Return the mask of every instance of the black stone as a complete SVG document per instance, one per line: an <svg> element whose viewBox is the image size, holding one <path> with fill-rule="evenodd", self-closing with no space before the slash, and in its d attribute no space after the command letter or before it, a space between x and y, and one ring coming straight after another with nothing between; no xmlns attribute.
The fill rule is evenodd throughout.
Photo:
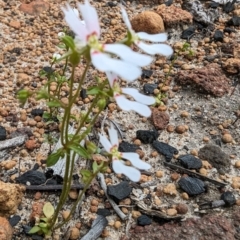
<svg viewBox="0 0 240 240"><path fill-rule="evenodd" d="M54 170L50 168L45 172L46 179L47 178L48 179L52 178L54 174Z"/></svg>
<svg viewBox="0 0 240 240"><path fill-rule="evenodd" d="M226 203L224 204L229 207L235 204L236 203L236 199L233 193L229 191L227 191L223 193L220 198L222 200Z"/></svg>
<svg viewBox="0 0 240 240"><path fill-rule="evenodd" d="M57 185L58 184L56 180L54 179L49 179L46 181L46 185Z"/></svg>
<svg viewBox="0 0 240 240"><path fill-rule="evenodd" d="M215 1L211 2L210 1L209 6L211 8L217 8L220 4L217 2L213 2Z"/></svg>
<svg viewBox="0 0 240 240"><path fill-rule="evenodd" d="M51 74L55 71L54 70L53 68L49 66L45 66L44 68L43 66L43 69L46 73Z"/></svg>
<svg viewBox="0 0 240 240"><path fill-rule="evenodd" d="M31 111L31 115L35 117L36 116L41 116L42 118L44 111L43 109L36 108L38 109L34 109Z"/></svg>
<svg viewBox="0 0 240 240"><path fill-rule="evenodd" d="M195 27L191 26L190 27L186 29L182 32L181 37L183 39L188 39L188 40L194 35L195 31Z"/></svg>
<svg viewBox="0 0 240 240"><path fill-rule="evenodd" d="M0 126L0 140L5 140L7 136L7 133L5 127Z"/></svg>
<svg viewBox="0 0 240 240"><path fill-rule="evenodd" d="M151 143L157 139L159 135L157 131L155 130L138 130L136 133L136 135L137 139L141 140L142 143L146 144Z"/></svg>
<svg viewBox="0 0 240 240"><path fill-rule="evenodd" d="M32 82L31 85L33 88L37 88L37 83L36 82Z"/></svg>
<svg viewBox="0 0 240 240"><path fill-rule="evenodd" d="M166 143L162 142L160 142L156 140L152 144L153 148L157 150L157 152L165 156L166 160L167 161L171 161L172 158L174 154L178 154L178 150L175 148Z"/></svg>
<svg viewBox="0 0 240 240"><path fill-rule="evenodd" d="M97 214L102 216L106 216L104 217L111 215L111 212L107 209L106 209L101 208L97 210Z"/></svg>
<svg viewBox="0 0 240 240"><path fill-rule="evenodd" d="M167 0L169 1L165 2L166 7L167 6L171 6L173 4L173 0Z"/></svg>
<svg viewBox="0 0 240 240"><path fill-rule="evenodd" d="M232 12L235 8L234 3L235 5L236 0L234 0L232 1L230 3L230 1L226 3L223 7L223 11L227 13L228 13Z"/></svg>
<svg viewBox="0 0 240 240"><path fill-rule="evenodd" d="M30 231L32 227L27 225L23 225L22 228L23 228L23 232L27 235L29 235L29 231Z"/></svg>
<svg viewBox="0 0 240 240"><path fill-rule="evenodd" d="M9 222L12 227L16 226L21 219L21 217L19 215L15 215L9 219Z"/></svg>
<svg viewBox="0 0 240 240"><path fill-rule="evenodd" d="M130 194L132 190L128 182L124 181L116 185L108 185L107 187L107 191L108 195L112 197L116 202L118 202L123 199L128 197Z"/></svg>
<svg viewBox="0 0 240 240"><path fill-rule="evenodd" d="M107 4L108 6L113 7L117 6L118 3L116 2L108 2Z"/></svg>
<svg viewBox="0 0 240 240"><path fill-rule="evenodd" d="M63 184L63 177L59 175L55 175L54 174L53 179L56 180L57 184Z"/></svg>
<svg viewBox="0 0 240 240"><path fill-rule="evenodd" d="M134 144L129 143L124 141L122 141L119 145L118 151L119 150L121 152L136 152L136 150L141 149L140 147Z"/></svg>
<svg viewBox="0 0 240 240"><path fill-rule="evenodd" d="M148 95L153 94L155 89L159 88L158 87L158 85L156 84L152 84L146 83L145 85L144 83L143 89L144 93Z"/></svg>
<svg viewBox="0 0 240 240"><path fill-rule="evenodd" d="M39 171L36 171L30 170L26 172L19 177L15 179L18 183L25 184L25 186L27 182L30 182L31 185L40 185L45 183L46 182L46 178L45 174Z"/></svg>
<svg viewBox="0 0 240 240"><path fill-rule="evenodd" d="M88 97L87 92L87 90L83 88L83 90L82 88L80 92L80 96L83 100L84 99Z"/></svg>
<svg viewBox="0 0 240 240"><path fill-rule="evenodd" d="M199 159L190 154L186 155L182 155L178 157L178 159L183 166L188 169L200 169L202 166L202 161Z"/></svg>
<svg viewBox="0 0 240 240"><path fill-rule="evenodd" d="M17 53L15 54L20 55L22 50L22 48L16 47L14 48L9 52L13 53Z"/></svg>
<svg viewBox="0 0 240 240"><path fill-rule="evenodd" d="M197 195L202 193L205 192L205 186L204 182L197 178L189 177L182 177L178 182L178 184L182 190L183 190L189 194L190 195Z"/></svg>
<svg viewBox="0 0 240 240"><path fill-rule="evenodd" d="M142 226L149 225L152 223L152 219L150 218L146 215L142 215L138 217L137 220L138 225Z"/></svg>
<svg viewBox="0 0 240 240"><path fill-rule="evenodd" d="M227 170L228 169L230 168L230 164L229 157L226 153L223 152L219 146L211 144L208 144L199 150L198 157L201 159L207 160L210 164L218 170L223 169Z"/></svg>
<svg viewBox="0 0 240 240"><path fill-rule="evenodd" d="M141 77L144 78L150 78L153 73L153 71L151 70L142 70L142 74Z"/></svg>
<svg viewBox="0 0 240 240"><path fill-rule="evenodd" d="M230 33L235 32L236 32L235 29L229 27L225 27L224 32L226 32L230 34Z"/></svg>
<svg viewBox="0 0 240 240"><path fill-rule="evenodd" d="M216 30L213 36L215 42L216 41L222 42L224 37L224 35L222 31L218 30Z"/></svg>
<svg viewBox="0 0 240 240"><path fill-rule="evenodd" d="M228 25L239 26L240 26L240 17L236 16L233 16L227 23Z"/></svg>
<svg viewBox="0 0 240 240"><path fill-rule="evenodd" d="M35 163L31 170L35 171L39 169L40 165L37 163Z"/></svg>
<svg viewBox="0 0 240 240"><path fill-rule="evenodd" d="M44 239L43 236L37 235L38 234L34 234L30 236L32 237L31 238L34 240L43 240Z"/></svg>

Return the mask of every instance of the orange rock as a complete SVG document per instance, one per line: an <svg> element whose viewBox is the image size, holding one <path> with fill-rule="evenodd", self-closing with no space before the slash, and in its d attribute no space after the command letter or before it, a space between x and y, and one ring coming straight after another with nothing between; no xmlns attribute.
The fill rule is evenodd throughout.
<svg viewBox="0 0 240 240"><path fill-rule="evenodd" d="M13 230L9 222L6 218L0 217L0 239L3 240L12 240Z"/></svg>
<svg viewBox="0 0 240 240"><path fill-rule="evenodd" d="M33 222L37 219L41 217L42 217L43 213L43 210L44 202L34 202L32 205L32 211L29 218L31 219L29 220Z"/></svg>
<svg viewBox="0 0 240 240"><path fill-rule="evenodd" d="M32 139L28 140L25 142L25 145L28 150L32 150L36 148L36 141L34 140L30 140Z"/></svg>
<svg viewBox="0 0 240 240"><path fill-rule="evenodd" d="M12 28L19 29L21 27L21 23L18 21L12 20L9 24L9 26L14 27Z"/></svg>
<svg viewBox="0 0 240 240"><path fill-rule="evenodd" d="M45 11L49 10L50 4L46 2L41 0L35 0L28 4L22 3L19 8L19 10L25 13L32 15L38 15L42 13L44 11Z"/></svg>

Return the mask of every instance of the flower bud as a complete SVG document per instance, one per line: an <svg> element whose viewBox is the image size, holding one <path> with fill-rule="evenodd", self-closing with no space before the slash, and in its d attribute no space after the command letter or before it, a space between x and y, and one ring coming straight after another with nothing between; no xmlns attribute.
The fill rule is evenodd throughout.
<svg viewBox="0 0 240 240"><path fill-rule="evenodd" d="M87 141L85 143L88 153L92 154L96 152L98 148L93 142L85 140Z"/></svg>
<svg viewBox="0 0 240 240"><path fill-rule="evenodd" d="M105 108L106 104L106 99L100 99L97 104L97 105L101 111L102 110Z"/></svg>
<svg viewBox="0 0 240 240"><path fill-rule="evenodd" d="M72 53L69 58L69 60L73 66L75 66L79 64L80 60L80 55L75 51L73 52Z"/></svg>

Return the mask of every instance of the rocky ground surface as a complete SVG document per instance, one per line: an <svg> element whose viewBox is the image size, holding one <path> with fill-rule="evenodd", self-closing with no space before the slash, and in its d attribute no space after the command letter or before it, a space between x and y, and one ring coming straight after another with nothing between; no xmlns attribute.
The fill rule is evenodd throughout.
<svg viewBox="0 0 240 240"><path fill-rule="evenodd" d="M115 200L125 219L121 219L112 208L98 180L94 182L88 191L84 200L75 215L66 226L55 232L52 239L81 239L89 231L94 229L94 220L105 229L99 232L99 238L114 239L240 239L239 223L240 219L240 198L239 194L240 184L240 101L239 80L240 58L239 32L240 18L240 3L228 1L224 4L209 1L163 0L122 2L132 20L133 28L137 31L145 31L150 33L167 32L169 37L168 43L174 48L174 55L169 60L158 55L155 62L143 71L142 77L127 86L133 86L150 95L154 95L160 99L160 95L164 96L158 106L152 108L152 117L148 119L139 116L133 112L121 112L113 102L108 105L108 118L116 122L123 133L122 151L129 147L138 153L142 159L150 163L152 167L149 172L142 172L140 183L131 183L126 177L117 175L109 168L103 177L103 181L108 187L108 194ZM45 141L44 134L55 131L55 137L59 137L57 124L48 127L42 118L42 110L47 110L43 102L39 102L32 98L21 108L16 98L16 92L23 88L36 90L46 83L46 79L39 76L39 71L48 66L54 52L60 53L58 33L67 28L60 8L66 1L54 0L44 1L40 0L0 1L0 141L0 239L44 239L38 235L31 236L26 234L35 218L41 215L43 203L49 201L56 207L60 191L24 191L25 187L18 184L33 181L45 185L47 168L44 161L48 155L49 146ZM122 39L127 33L120 14L119 1L91 1L98 11L102 29L101 41L110 43ZM63 219L68 214L68 210L78 195L78 190L72 190L62 213ZM91 100L91 95L83 100L80 96L76 103L76 111L82 111ZM75 183L81 183L80 168L84 167L86 161L80 160L76 163ZM105 77L92 68L87 77L88 85L96 74ZM63 102L68 90L63 87L61 95ZM32 169L33 177L22 175ZM83 71L78 66L76 79ZM57 71L63 66L59 64L53 67ZM77 2L68 1L74 7ZM150 130L150 132L142 132L137 130ZM84 239L97 239L88 237Z"/></svg>

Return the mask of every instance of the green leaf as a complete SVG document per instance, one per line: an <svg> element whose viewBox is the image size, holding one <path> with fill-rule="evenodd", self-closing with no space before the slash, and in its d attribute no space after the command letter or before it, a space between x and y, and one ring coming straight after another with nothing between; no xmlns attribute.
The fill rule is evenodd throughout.
<svg viewBox="0 0 240 240"><path fill-rule="evenodd" d="M98 170L99 166L96 161L93 161L92 167L93 171L93 173L96 173Z"/></svg>
<svg viewBox="0 0 240 240"><path fill-rule="evenodd" d="M75 152L80 156L84 157L85 158L89 158L89 155L85 148L80 145L76 146L78 145L71 145L69 148Z"/></svg>
<svg viewBox="0 0 240 240"><path fill-rule="evenodd" d="M43 212L46 217L47 218L51 218L53 216L54 212L54 208L50 202L48 202L44 204L43 208Z"/></svg>
<svg viewBox="0 0 240 240"><path fill-rule="evenodd" d="M43 99L48 99L49 97L49 95L47 89L43 88L37 93L36 99L38 100Z"/></svg>
<svg viewBox="0 0 240 240"><path fill-rule="evenodd" d="M47 167L49 167L55 165L59 159L59 158L64 156L64 152L62 148L60 150L59 148L57 152L52 154L48 156L47 161Z"/></svg>
<svg viewBox="0 0 240 240"><path fill-rule="evenodd" d="M43 232L43 229L46 229L47 227L47 223L42 223L44 222L40 223L39 222L39 226Z"/></svg>
<svg viewBox="0 0 240 240"><path fill-rule="evenodd" d="M48 221L48 219L46 218L40 218L40 221L47 223Z"/></svg>
<svg viewBox="0 0 240 240"><path fill-rule="evenodd" d="M80 175L81 174L83 178L83 182L86 183L92 176L93 175L91 171L89 170L84 169L80 171Z"/></svg>
<svg viewBox="0 0 240 240"><path fill-rule="evenodd" d="M61 105L60 101L54 100L55 101L47 102L47 105L50 107L60 107Z"/></svg>
<svg viewBox="0 0 240 240"><path fill-rule="evenodd" d="M31 228L31 229L28 233L28 234L32 234L36 233L42 229L38 226L33 226L33 228Z"/></svg>
<svg viewBox="0 0 240 240"><path fill-rule="evenodd" d="M51 119L51 114L47 112L44 112L42 118L47 119L45 120L50 119Z"/></svg>
<svg viewBox="0 0 240 240"><path fill-rule="evenodd" d="M23 89L17 92L17 97L18 99L21 103L22 104L24 105L25 104L27 100L32 94L31 92L25 89Z"/></svg>
<svg viewBox="0 0 240 240"><path fill-rule="evenodd" d="M100 91L101 90L97 87L94 87L90 88L88 91L87 89L87 94L90 95L97 95Z"/></svg>
<svg viewBox="0 0 240 240"><path fill-rule="evenodd" d="M74 41L72 37L65 35L67 36L62 37L62 39L61 39L64 44L72 50L76 49L75 48L75 46Z"/></svg>

